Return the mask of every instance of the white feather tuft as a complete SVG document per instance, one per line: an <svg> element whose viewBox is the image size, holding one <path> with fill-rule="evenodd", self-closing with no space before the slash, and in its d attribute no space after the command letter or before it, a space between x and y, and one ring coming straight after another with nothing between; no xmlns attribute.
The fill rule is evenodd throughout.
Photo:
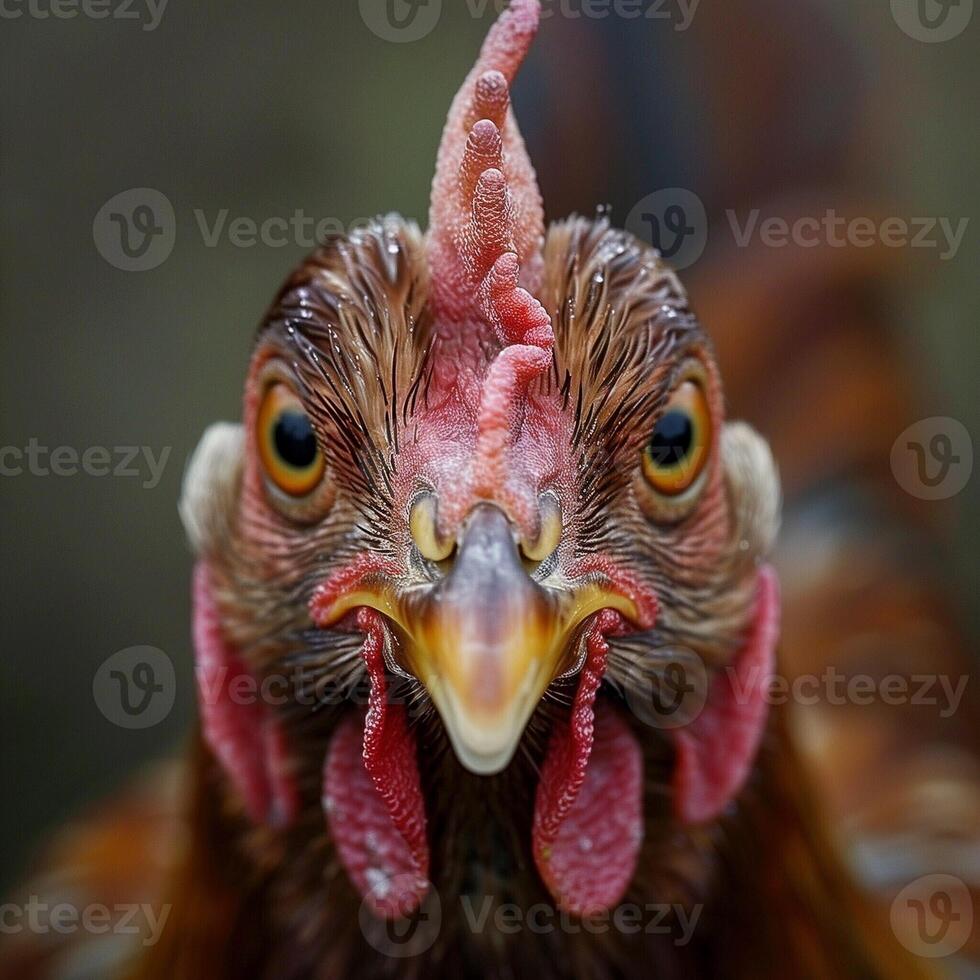
<svg viewBox="0 0 980 980"><path fill-rule="evenodd" d="M199 557L213 552L226 540L234 517L244 459L244 433L242 425L223 422L213 424L206 430L188 463L184 476L178 510L192 548Z"/></svg>
<svg viewBox="0 0 980 980"><path fill-rule="evenodd" d="M722 454L740 547L763 559L771 553L780 524L781 500L781 487L777 468L768 444L753 428L743 422L734 422L725 425L722 438Z"/></svg>

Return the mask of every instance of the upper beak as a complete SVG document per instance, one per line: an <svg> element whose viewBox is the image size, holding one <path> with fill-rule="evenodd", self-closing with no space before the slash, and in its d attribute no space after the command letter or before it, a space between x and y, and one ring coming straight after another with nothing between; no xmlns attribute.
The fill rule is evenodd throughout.
<svg viewBox="0 0 980 980"><path fill-rule="evenodd" d="M498 507L481 503L468 515L449 574L429 591L412 593L402 602L403 624L410 637L407 654L409 666L426 687L441 717L460 762L478 775L501 771L511 760L526 725L549 684L565 667L572 634L588 615L610 605L620 605L628 613L632 603L591 585L578 590L543 587L531 578L520 555L513 526Z"/></svg>

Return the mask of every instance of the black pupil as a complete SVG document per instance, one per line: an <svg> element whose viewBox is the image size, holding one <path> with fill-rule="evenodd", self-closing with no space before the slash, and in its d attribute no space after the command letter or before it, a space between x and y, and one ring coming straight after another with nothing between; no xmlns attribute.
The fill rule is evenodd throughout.
<svg viewBox="0 0 980 980"><path fill-rule="evenodd" d="M285 411L279 417L274 428L274 441L277 452L284 462L296 469L305 469L315 461L317 454L317 442L309 419L305 414L295 411Z"/></svg>
<svg viewBox="0 0 980 980"><path fill-rule="evenodd" d="M687 457L691 450L694 438L694 431L690 416L681 410L673 409L664 414L656 424L654 428L648 451L653 462L662 467L669 467L680 463Z"/></svg>

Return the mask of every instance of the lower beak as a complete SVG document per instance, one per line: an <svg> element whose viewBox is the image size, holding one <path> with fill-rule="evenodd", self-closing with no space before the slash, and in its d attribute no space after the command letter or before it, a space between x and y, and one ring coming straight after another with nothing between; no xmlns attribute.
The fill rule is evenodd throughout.
<svg viewBox="0 0 980 980"><path fill-rule="evenodd" d="M427 689L440 714L460 763L477 774L493 774L505 768L512 758L529 719L550 683L563 669L567 669L572 635L585 618L603 607L620 605L624 598L590 586L576 590L544 588L530 577L520 556L513 527L499 508L481 503L469 514L450 573L433 588L404 597L399 618L408 635L406 657L412 670Z"/></svg>

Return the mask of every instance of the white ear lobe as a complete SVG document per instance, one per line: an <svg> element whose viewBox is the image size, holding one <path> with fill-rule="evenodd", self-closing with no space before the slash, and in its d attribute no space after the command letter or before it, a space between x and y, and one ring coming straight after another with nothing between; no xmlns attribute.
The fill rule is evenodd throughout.
<svg viewBox="0 0 980 980"><path fill-rule="evenodd" d="M191 457L185 471L178 510L191 546L197 556L202 556L214 552L226 539L235 517L241 475L244 462L244 431L241 424L215 423L206 430Z"/></svg>
<svg viewBox="0 0 980 980"><path fill-rule="evenodd" d="M725 425L722 435L722 458L738 537L752 554L764 559L771 551L780 525L781 491L779 475L768 443L746 423L734 422Z"/></svg>

